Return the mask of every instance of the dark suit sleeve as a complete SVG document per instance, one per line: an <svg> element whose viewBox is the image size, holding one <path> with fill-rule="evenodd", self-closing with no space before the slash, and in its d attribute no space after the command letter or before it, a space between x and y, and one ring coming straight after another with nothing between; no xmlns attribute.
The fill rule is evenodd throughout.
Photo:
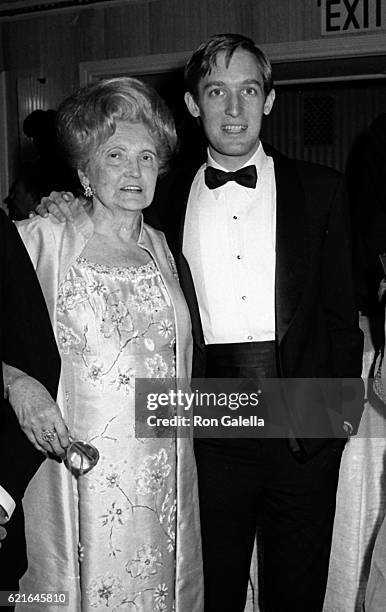
<svg viewBox="0 0 386 612"><path fill-rule="evenodd" d="M324 311L326 318L331 361L333 376L347 381L343 383L347 391L347 384L351 391L343 402L341 409L343 418L351 423L356 433L363 410L363 396L364 390L361 378L363 347L363 335L359 328L358 304L356 303L352 257L351 235L346 193L344 182L340 180L332 200L323 252L322 273L322 291ZM353 379L351 383L348 379Z"/></svg>
<svg viewBox="0 0 386 612"><path fill-rule="evenodd" d="M323 252L322 273L322 293L324 301L324 309L328 327L333 372L334 376L351 378L360 377L362 365L363 337L358 324L358 309L356 301L353 274L351 236L346 194L344 183L340 180L333 196L330 211Z"/></svg>
<svg viewBox="0 0 386 612"><path fill-rule="evenodd" d="M0 360L20 369L40 381L55 399L60 371L60 360L43 295L28 254L13 223L0 210L0 304L1 308L0 331ZM1 375L0 386L0 483L16 501L22 498L26 487L45 456L34 448L20 428L12 409L7 402L3 400L3 380Z"/></svg>

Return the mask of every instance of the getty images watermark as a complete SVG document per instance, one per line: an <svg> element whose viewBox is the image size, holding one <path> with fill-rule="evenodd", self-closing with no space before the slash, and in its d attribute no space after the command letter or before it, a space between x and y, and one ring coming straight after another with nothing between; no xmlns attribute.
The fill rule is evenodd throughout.
<svg viewBox="0 0 386 612"><path fill-rule="evenodd" d="M303 438L343 438L357 431L364 405L364 388L362 379L281 379L194 379L190 382L172 379L136 379L135 391L136 436L145 438L187 436L218 438L278 438L292 436Z"/></svg>
<svg viewBox="0 0 386 612"><path fill-rule="evenodd" d="M188 391L169 389L168 391L147 393L146 406L149 411L156 411L162 408L168 408L175 409L175 414L167 416L154 414L147 417L147 424L151 427L167 426L174 427L220 427L264 427L265 423L264 418L259 418L256 413L250 414L246 417L240 414L228 413L226 409L233 411L246 407L252 410L258 408L262 391L258 388L256 392L242 392L213 392L194 390L196 391ZM219 409L224 412L219 415L213 416L213 411Z"/></svg>

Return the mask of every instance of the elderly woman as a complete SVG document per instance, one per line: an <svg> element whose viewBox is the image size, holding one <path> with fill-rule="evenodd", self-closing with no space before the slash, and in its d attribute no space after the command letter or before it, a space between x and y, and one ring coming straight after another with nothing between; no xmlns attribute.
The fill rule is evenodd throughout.
<svg viewBox="0 0 386 612"><path fill-rule="evenodd" d="M19 223L19 230L38 273L63 361L58 402L72 437L91 442L99 450L100 461L88 474L75 478L62 462L46 461L30 486L25 502L29 568L22 582L22 591L68 591L70 612L106 609L167 612L199 612L202 608L201 564L196 479L191 440L173 437L145 439L135 436L134 378L189 378L191 358L190 319L174 268L174 262L162 234L143 223L142 210L150 205L159 173L164 171L177 141L170 112L154 90L133 78L116 78L86 86L63 102L58 111L58 131L72 164L76 168L89 204L85 207L76 200L71 204L73 223L61 224L54 218L36 218ZM39 439L42 429L46 440L56 439L54 415L47 411L31 414L27 428ZM40 603L31 604L28 610L40 610Z"/></svg>

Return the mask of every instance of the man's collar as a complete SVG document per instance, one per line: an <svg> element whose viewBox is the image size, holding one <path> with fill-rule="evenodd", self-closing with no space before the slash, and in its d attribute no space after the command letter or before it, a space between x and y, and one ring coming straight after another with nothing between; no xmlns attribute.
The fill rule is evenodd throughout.
<svg viewBox="0 0 386 612"><path fill-rule="evenodd" d="M256 151L245 163L240 166L240 168L251 165L255 165L257 171L258 177L266 162L267 156L260 141L258 149ZM221 165L212 158L208 147L207 154L207 166L211 166L226 172L230 171ZM239 168L236 168L237 171Z"/></svg>

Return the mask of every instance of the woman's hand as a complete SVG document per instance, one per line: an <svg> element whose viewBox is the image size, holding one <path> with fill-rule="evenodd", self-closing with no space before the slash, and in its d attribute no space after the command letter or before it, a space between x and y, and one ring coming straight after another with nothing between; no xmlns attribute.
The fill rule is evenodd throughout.
<svg viewBox="0 0 386 612"><path fill-rule="evenodd" d="M48 197L43 197L35 209L35 213L43 217L47 217L49 213L61 222L65 222L66 220L73 221L73 217L70 209L70 205L75 199L74 195L70 192L64 191L58 192L53 190ZM29 216L33 216L33 212L32 214Z"/></svg>
<svg viewBox="0 0 386 612"><path fill-rule="evenodd" d="M33 378L22 373L13 379L9 386L8 399L14 410L22 429L35 448L47 455L47 453L53 453L61 458L65 456L65 451L69 444L68 430L57 405L43 385Z"/></svg>

